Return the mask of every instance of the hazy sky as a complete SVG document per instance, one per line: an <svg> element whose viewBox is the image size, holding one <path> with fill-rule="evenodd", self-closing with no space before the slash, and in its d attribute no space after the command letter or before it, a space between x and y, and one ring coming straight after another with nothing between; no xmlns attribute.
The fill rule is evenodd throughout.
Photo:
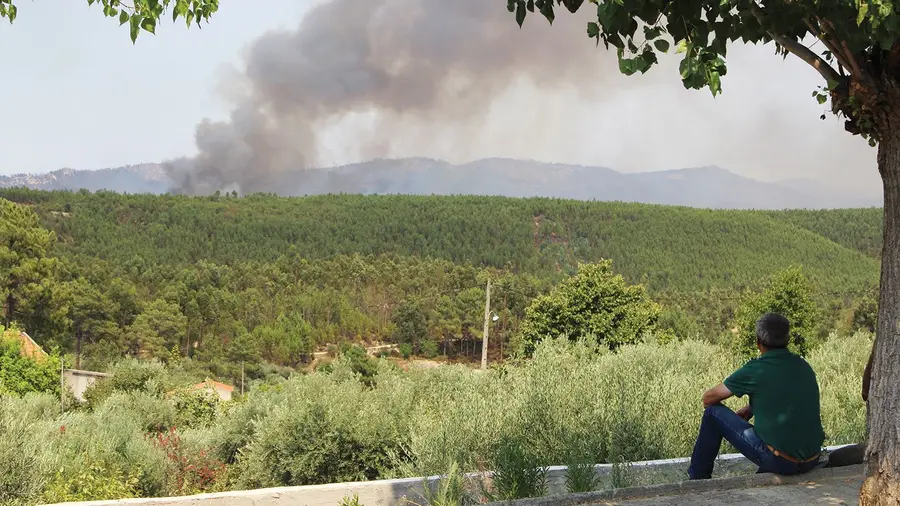
<svg viewBox="0 0 900 506"><path fill-rule="evenodd" d="M810 95L821 78L801 62L776 56L772 47L731 47L724 94L714 100L708 91L684 91L676 73L677 59L670 57L644 77L620 77L610 55L597 48L596 61L583 64L607 67L609 75L591 91L581 86L547 90L521 81L495 101L478 131L449 131L455 127L437 124L411 126L409 138L392 143L385 156L429 156L456 161L495 156L602 165L625 171L656 170L714 164L757 179L817 178L831 185L878 188L874 149L846 133L836 118L818 119L824 109ZM165 21L154 36L144 33L133 47L126 29L83 0L19 0L19 16L14 25L0 24L0 45L4 50L4 75L0 82L0 139L0 174L48 171L63 167L92 169L163 160L195 153L194 128L203 118L225 119L231 109L227 97L235 87L234 70L242 65L244 51L253 40L272 29L294 29L315 0L229 0L221 4L220 11L202 31ZM354 162L361 157L352 139L360 126L337 120L325 137L320 164Z"/></svg>

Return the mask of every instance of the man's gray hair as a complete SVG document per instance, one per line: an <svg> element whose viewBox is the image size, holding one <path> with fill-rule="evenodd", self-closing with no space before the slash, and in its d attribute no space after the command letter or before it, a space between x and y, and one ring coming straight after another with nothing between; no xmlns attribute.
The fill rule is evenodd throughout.
<svg viewBox="0 0 900 506"><path fill-rule="evenodd" d="M757 341L764 347L768 349L779 349L786 348L790 340L790 323L788 319L781 315L776 313L767 313L757 320L755 328L756 330Z"/></svg>

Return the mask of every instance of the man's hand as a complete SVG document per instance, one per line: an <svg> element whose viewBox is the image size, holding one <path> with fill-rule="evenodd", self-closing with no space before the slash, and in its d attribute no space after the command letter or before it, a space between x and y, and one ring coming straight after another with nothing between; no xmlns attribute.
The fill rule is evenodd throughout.
<svg viewBox="0 0 900 506"><path fill-rule="evenodd" d="M719 385L707 391L703 394L702 401L704 406L707 407L718 404L732 396L732 392L723 384L719 384Z"/></svg>
<svg viewBox="0 0 900 506"><path fill-rule="evenodd" d="M737 411L736 414L745 421L749 421L753 416L752 410L749 405L747 405Z"/></svg>

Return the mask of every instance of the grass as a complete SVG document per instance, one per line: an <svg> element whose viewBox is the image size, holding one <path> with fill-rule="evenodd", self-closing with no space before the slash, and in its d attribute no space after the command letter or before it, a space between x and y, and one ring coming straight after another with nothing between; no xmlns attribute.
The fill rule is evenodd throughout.
<svg viewBox="0 0 900 506"><path fill-rule="evenodd" d="M725 350L706 343L685 340L664 345L649 343L626 347L615 353L593 350L583 344L544 342L529 362L481 372L454 365L404 372L380 363L372 388L363 384L348 365L337 360L331 373L300 374L282 383L253 391L243 400L218 407L211 423L177 429L177 441L161 447L147 429L183 418L178 403L156 391L115 392L92 407L61 413L53 396L3 397L0 401L0 504L34 504L50 489L56 495L85 479L86 465L127 481L124 488L108 482L97 489L100 496L123 489L142 497L180 493L167 477L179 469L208 469L194 478L201 491L398 477L445 475L443 485L428 501L444 505L464 502L459 473L492 468L498 472L491 493L502 498L542 494L546 484L543 469L551 465L576 464L567 480L570 491L600 487L588 463L617 462L614 485L630 484L637 477L627 469L630 461L689 456L702 410L699 398L704 389L719 382L739 364ZM860 333L850 337L831 337L807 357L819 376L823 422L829 444L854 443L863 439L866 413L859 393L862 373L871 345L871 335ZM86 494L81 490L71 493L84 500Z"/></svg>

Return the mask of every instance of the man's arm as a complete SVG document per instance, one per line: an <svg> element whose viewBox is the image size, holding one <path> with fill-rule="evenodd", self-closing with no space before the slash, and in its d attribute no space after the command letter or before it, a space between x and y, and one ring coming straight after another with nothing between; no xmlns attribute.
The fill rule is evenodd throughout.
<svg viewBox="0 0 900 506"><path fill-rule="evenodd" d="M873 341L873 346L864 373L862 383L862 397L864 402L868 402L868 398L871 380L871 373L875 351L875 344Z"/></svg>
<svg viewBox="0 0 900 506"><path fill-rule="evenodd" d="M713 388L708 390L703 394L702 401L705 407L708 407L719 403L733 396L733 393L722 383Z"/></svg>

